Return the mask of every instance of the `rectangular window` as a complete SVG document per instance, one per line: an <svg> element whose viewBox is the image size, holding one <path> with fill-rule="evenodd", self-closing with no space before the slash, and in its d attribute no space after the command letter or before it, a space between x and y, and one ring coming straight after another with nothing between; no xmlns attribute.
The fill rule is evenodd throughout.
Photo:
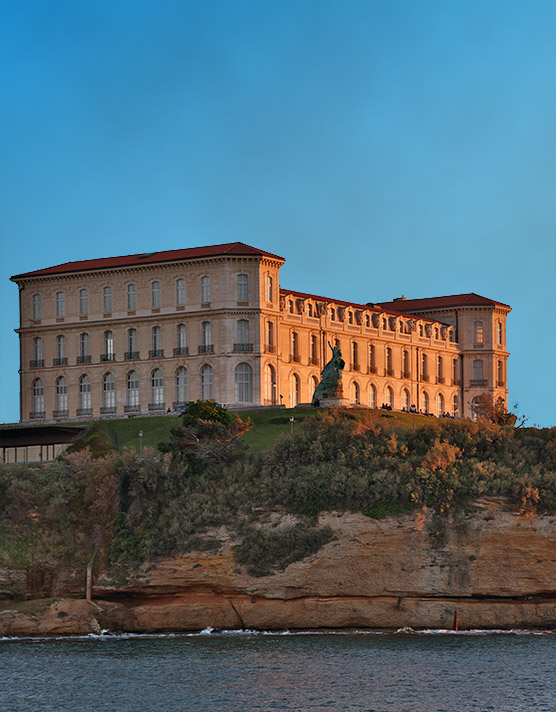
<svg viewBox="0 0 556 712"><path fill-rule="evenodd" d="M89 310L88 297L88 289L81 289L79 295L80 315L87 315Z"/></svg>
<svg viewBox="0 0 556 712"><path fill-rule="evenodd" d="M136 284L127 284L127 309L132 311L136 309Z"/></svg>
<svg viewBox="0 0 556 712"><path fill-rule="evenodd" d="M202 334L203 346L208 346L212 344L211 337L211 326L210 322L202 322Z"/></svg>
<svg viewBox="0 0 556 712"><path fill-rule="evenodd" d="M40 320L42 312L42 302L40 293L33 295L33 320Z"/></svg>
<svg viewBox="0 0 556 712"><path fill-rule="evenodd" d="M103 288L103 309L104 313L108 313L112 312L112 288L108 286Z"/></svg>
<svg viewBox="0 0 556 712"><path fill-rule="evenodd" d="M160 282L154 280L151 284L151 300L152 308L160 308L161 304Z"/></svg>
<svg viewBox="0 0 556 712"><path fill-rule="evenodd" d="M63 292L56 292L56 314L57 318L63 318L65 315L65 296Z"/></svg>
<svg viewBox="0 0 556 712"><path fill-rule="evenodd" d="M82 359L83 359L89 356L89 335L86 333L82 333L80 336L80 355Z"/></svg>
<svg viewBox="0 0 556 712"><path fill-rule="evenodd" d="M210 302L210 279L207 275L201 278L201 302L206 303Z"/></svg>
<svg viewBox="0 0 556 712"><path fill-rule="evenodd" d="M244 274L239 274L237 278L237 301L248 301L249 297L248 280L248 275Z"/></svg>
<svg viewBox="0 0 556 712"><path fill-rule="evenodd" d="M185 280L180 278L176 282L176 305L185 305Z"/></svg>
<svg viewBox="0 0 556 712"><path fill-rule="evenodd" d="M266 299L269 303L273 301L273 280L272 276L268 275L266 278Z"/></svg>

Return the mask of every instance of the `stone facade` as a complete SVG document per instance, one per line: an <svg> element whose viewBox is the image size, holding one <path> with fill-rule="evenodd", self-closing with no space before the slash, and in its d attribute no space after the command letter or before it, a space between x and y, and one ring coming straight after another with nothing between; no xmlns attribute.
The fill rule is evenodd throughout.
<svg viewBox="0 0 556 712"><path fill-rule="evenodd" d="M20 288L21 421L47 421L164 412L194 399L209 398L236 407L283 405L290 407L310 402L322 369L331 354L328 344L338 343L346 363L343 379L344 396L352 403L379 408L384 402L396 409L415 407L418 411L471 417L473 398L486 392L507 402L506 369L508 355L505 345L507 306L476 295L358 305L279 288L279 271L285 259L239 243L225 245L71 263L11 277Z"/></svg>

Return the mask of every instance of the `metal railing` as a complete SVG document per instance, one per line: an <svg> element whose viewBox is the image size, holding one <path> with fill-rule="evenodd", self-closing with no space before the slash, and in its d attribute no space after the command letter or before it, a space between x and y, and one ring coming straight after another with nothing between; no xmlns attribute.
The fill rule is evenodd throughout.
<svg viewBox="0 0 556 712"><path fill-rule="evenodd" d="M124 359L127 360L139 360L140 355L138 351L129 351L124 353Z"/></svg>
<svg viewBox="0 0 556 712"><path fill-rule="evenodd" d="M106 362L115 361L115 355L112 353L105 353L100 356L101 362Z"/></svg>
<svg viewBox="0 0 556 712"><path fill-rule="evenodd" d="M214 353L214 345L212 344L200 345L198 348L198 353L201 354L209 354Z"/></svg>
<svg viewBox="0 0 556 712"><path fill-rule="evenodd" d="M36 360L31 360L30 363L30 367L33 368L44 367L44 359L38 359Z"/></svg>
<svg viewBox="0 0 556 712"><path fill-rule="evenodd" d="M77 357L77 364L87 364L91 363L91 356L89 355L81 355Z"/></svg>
<svg viewBox="0 0 556 712"><path fill-rule="evenodd" d="M174 356L178 356L189 355L189 352L188 347L184 346L180 347L175 347L173 350L173 354Z"/></svg>
<svg viewBox="0 0 556 712"><path fill-rule="evenodd" d="M164 357L164 350L162 349L152 349L150 350L149 351L149 358L159 358Z"/></svg>
<svg viewBox="0 0 556 712"><path fill-rule="evenodd" d="M59 358L54 358L53 363L54 366L60 366L67 365L68 361L67 357L63 357Z"/></svg>
<svg viewBox="0 0 556 712"><path fill-rule="evenodd" d="M234 343L233 348L234 352L252 352L253 350L253 344L251 343Z"/></svg>

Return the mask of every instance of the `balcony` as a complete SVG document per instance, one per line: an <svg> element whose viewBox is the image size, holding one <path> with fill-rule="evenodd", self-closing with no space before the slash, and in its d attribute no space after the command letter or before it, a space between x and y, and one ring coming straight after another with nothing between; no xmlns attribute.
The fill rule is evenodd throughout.
<svg viewBox="0 0 556 712"><path fill-rule="evenodd" d="M63 366L68 364L68 360L67 357L62 357L60 358L55 358L53 361L53 365L56 366Z"/></svg>
<svg viewBox="0 0 556 712"><path fill-rule="evenodd" d="M149 350L149 358L163 358L164 356L164 350L162 349L151 349L153 350Z"/></svg>
<svg viewBox="0 0 556 712"><path fill-rule="evenodd" d="M45 418L45 411L35 411L30 413L30 419L41 419Z"/></svg>
<svg viewBox="0 0 556 712"><path fill-rule="evenodd" d="M375 374L377 374L377 369L376 365L371 365L369 371L370 369L370 373Z"/></svg>
<svg viewBox="0 0 556 712"><path fill-rule="evenodd" d="M39 359L35 360L31 360L30 363L30 368L37 368L44 367L44 360L42 359Z"/></svg>
<svg viewBox="0 0 556 712"><path fill-rule="evenodd" d="M76 412L77 417L78 416L85 416L92 415L92 408L78 408Z"/></svg>
<svg viewBox="0 0 556 712"><path fill-rule="evenodd" d="M101 362L108 362L115 361L115 355L112 353L103 353L105 354L101 354L100 358Z"/></svg>
<svg viewBox="0 0 556 712"><path fill-rule="evenodd" d="M68 417L69 413L70 412L66 409L62 409L58 410L54 410L53 413L53 417L56 418L63 418Z"/></svg>
<svg viewBox="0 0 556 712"><path fill-rule="evenodd" d="M91 356L89 355L82 355L77 357L77 364L87 364L91 363Z"/></svg>
<svg viewBox="0 0 556 712"><path fill-rule="evenodd" d="M234 352L253 352L253 344L251 343L234 343L233 348Z"/></svg>
<svg viewBox="0 0 556 712"><path fill-rule="evenodd" d="M139 403L134 405L125 405L124 408L124 412L127 413L133 413L140 412L140 407Z"/></svg>
<svg viewBox="0 0 556 712"><path fill-rule="evenodd" d="M184 346L180 346L182 347L178 347L174 348L173 353L174 356L188 356L189 352L188 347Z"/></svg>
<svg viewBox="0 0 556 712"><path fill-rule="evenodd" d="M357 363L352 363L350 364L352 372L353 371L360 371L360 365Z"/></svg>
<svg viewBox="0 0 556 712"><path fill-rule="evenodd" d="M175 401L177 402L173 402L173 406L172 406L174 410L178 409L185 409L186 405L187 407L187 402L185 401Z"/></svg>
<svg viewBox="0 0 556 712"><path fill-rule="evenodd" d="M394 369L390 368L387 368L385 371L385 375L392 377L394 376Z"/></svg>
<svg viewBox="0 0 556 712"><path fill-rule="evenodd" d="M408 370L404 370L402 374L402 377L405 379L410 379L411 377L410 371Z"/></svg>
<svg viewBox="0 0 556 712"><path fill-rule="evenodd" d="M445 380L444 376L439 375L437 378L437 383L442 384L446 383L445 382Z"/></svg>
<svg viewBox="0 0 556 712"><path fill-rule="evenodd" d="M124 353L124 359L127 360L139 360L140 355L138 351L129 351Z"/></svg>
<svg viewBox="0 0 556 712"><path fill-rule="evenodd" d="M471 387L475 386L479 386L479 387L488 385L488 381L485 379L472 379L470 382Z"/></svg>
<svg viewBox="0 0 556 712"><path fill-rule="evenodd" d="M459 378L453 378L452 380L452 384L453 386L457 386L461 385L461 382Z"/></svg>
<svg viewBox="0 0 556 712"><path fill-rule="evenodd" d="M504 387L505 385L505 381L502 379L498 379L497 382L497 386L500 387Z"/></svg>
<svg viewBox="0 0 556 712"><path fill-rule="evenodd" d="M203 345L198 346L198 354L210 354L214 353L214 345L212 344L207 344Z"/></svg>
<svg viewBox="0 0 556 712"><path fill-rule="evenodd" d="M422 381L427 382L429 381L429 375L427 374L422 374L421 379Z"/></svg>
<svg viewBox="0 0 556 712"><path fill-rule="evenodd" d="M148 408L149 411L164 411L165 409L165 403L163 402L161 403L149 403Z"/></svg>
<svg viewBox="0 0 556 712"><path fill-rule="evenodd" d="M293 362L300 363L301 361L301 356L298 354L292 354L290 357L290 361Z"/></svg>
<svg viewBox="0 0 556 712"><path fill-rule="evenodd" d="M276 346L271 344L265 344L265 352L268 353L272 353L272 354L276 353Z"/></svg>
<svg viewBox="0 0 556 712"><path fill-rule="evenodd" d="M310 364L312 365L319 366L320 364L319 358L317 357L311 357L310 360Z"/></svg>
<svg viewBox="0 0 556 712"><path fill-rule="evenodd" d="M115 414L116 412L116 406L105 406L100 408L100 413L103 414Z"/></svg>

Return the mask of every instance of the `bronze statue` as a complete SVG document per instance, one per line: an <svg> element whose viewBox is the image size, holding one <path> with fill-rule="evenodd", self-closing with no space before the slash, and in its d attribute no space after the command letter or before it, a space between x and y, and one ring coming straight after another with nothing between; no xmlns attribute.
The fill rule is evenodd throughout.
<svg viewBox="0 0 556 712"><path fill-rule="evenodd" d="M321 380L314 392L312 401L313 405L318 405L322 399L339 398L343 397L342 382L342 375L345 363L342 357L341 350L336 346L332 346L329 342L329 345L332 350L332 356L330 360L324 367L321 373Z"/></svg>

